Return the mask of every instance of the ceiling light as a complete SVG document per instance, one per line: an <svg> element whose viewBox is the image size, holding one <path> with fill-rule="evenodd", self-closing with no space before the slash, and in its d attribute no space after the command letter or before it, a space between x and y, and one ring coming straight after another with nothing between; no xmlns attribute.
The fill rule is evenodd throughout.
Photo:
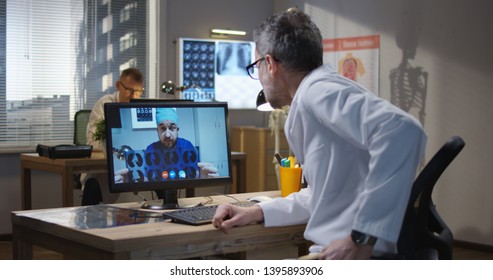
<svg viewBox="0 0 493 280"><path fill-rule="evenodd" d="M247 32L238 30L220 29L214 28L212 29L211 30L211 34L224 35L230 35L245 36Z"/></svg>

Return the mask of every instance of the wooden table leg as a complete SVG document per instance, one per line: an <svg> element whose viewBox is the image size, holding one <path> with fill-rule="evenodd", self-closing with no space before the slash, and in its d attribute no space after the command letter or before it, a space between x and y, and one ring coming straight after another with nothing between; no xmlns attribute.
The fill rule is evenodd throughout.
<svg viewBox="0 0 493 280"><path fill-rule="evenodd" d="M32 198L31 177L31 169L25 167L21 162L21 209L24 210L31 210L32 208Z"/></svg>
<svg viewBox="0 0 493 280"><path fill-rule="evenodd" d="M12 238L12 242L13 250L12 252L13 256L12 256L14 260L24 260L28 259L32 260L33 258L33 245L30 243L25 241L23 237L24 234L22 230L18 226L14 224L12 228L13 237Z"/></svg>
<svg viewBox="0 0 493 280"><path fill-rule="evenodd" d="M74 205L73 202L73 192L74 188L73 183L73 169L68 167L66 167L63 175L62 176L62 206L65 207L70 207Z"/></svg>

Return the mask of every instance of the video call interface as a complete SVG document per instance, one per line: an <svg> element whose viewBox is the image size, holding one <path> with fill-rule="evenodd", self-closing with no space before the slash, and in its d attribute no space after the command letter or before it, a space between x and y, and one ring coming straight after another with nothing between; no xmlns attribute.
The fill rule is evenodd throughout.
<svg viewBox="0 0 493 280"><path fill-rule="evenodd" d="M107 128L107 149L112 146L112 151L107 151L107 156L109 160L110 180L110 191L117 192L158 189L172 186L177 187L186 186L193 181L195 187L212 179L230 179L229 152L229 145L227 135L227 105L223 103L206 103L174 104L114 103L106 105L105 112ZM199 163L212 167L218 172L212 177L201 176L200 172Z"/></svg>

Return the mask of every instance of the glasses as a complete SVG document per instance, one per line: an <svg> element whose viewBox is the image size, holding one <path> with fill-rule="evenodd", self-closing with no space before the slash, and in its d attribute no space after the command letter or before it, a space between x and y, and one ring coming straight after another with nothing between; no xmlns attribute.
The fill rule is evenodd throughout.
<svg viewBox="0 0 493 280"><path fill-rule="evenodd" d="M177 124L172 123L168 125L163 124L159 124L158 129L159 132L162 133L167 132L165 131L170 130L172 132L176 131L179 128L175 125Z"/></svg>
<svg viewBox="0 0 493 280"><path fill-rule="evenodd" d="M261 58L252 63L247 66L246 65L246 69L248 73L251 78L257 80L259 79L258 72L258 68L257 64L265 59L265 57L264 57L262 58Z"/></svg>
<svg viewBox="0 0 493 280"><path fill-rule="evenodd" d="M144 88L140 89L136 89L130 88L126 86L120 81L120 83L123 87L126 90L132 95L141 96L144 92Z"/></svg>

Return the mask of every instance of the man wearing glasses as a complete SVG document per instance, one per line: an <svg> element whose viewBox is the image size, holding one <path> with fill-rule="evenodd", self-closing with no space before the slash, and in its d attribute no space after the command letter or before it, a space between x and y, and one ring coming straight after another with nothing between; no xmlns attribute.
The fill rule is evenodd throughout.
<svg viewBox="0 0 493 280"><path fill-rule="evenodd" d="M281 226L307 223L304 238L314 243L309 251L321 259L367 259L373 256L396 252L396 246L416 169L423 156L426 142L426 136L419 122L410 115L377 96L351 80L339 75L330 65L323 65L323 52L322 37L318 28L305 13L293 10L271 16L255 29L253 37L256 44L256 61L248 66L247 70L251 77L260 79L267 102L274 108L290 107L284 130L291 149L302 165L308 187L286 197L260 203L253 207L242 208L231 205L222 205L217 209L212 225L227 233L233 227L263 221L266 226Z"/></svg>
<svg viewBox="0 0 493 280"><path fill-rule="evenodd" d="M112 102L128 102L132 99L140 98L144 94L143 81L143 74L137 68L128 68L122 72L119 79L115 85L117 92L103 96L97 101L93 107L90 115L86 133L87 144L92 145L94 150L101 150L100 142L93 140L93 135L96 130L96 122L104 118L104 104ZM98 173L96 174L87 174L83 181L83 195L81 205L93 205L101 203L99 202L110 203L116 201L118 194L110 193L107 184L107 173Z"/></svg>

